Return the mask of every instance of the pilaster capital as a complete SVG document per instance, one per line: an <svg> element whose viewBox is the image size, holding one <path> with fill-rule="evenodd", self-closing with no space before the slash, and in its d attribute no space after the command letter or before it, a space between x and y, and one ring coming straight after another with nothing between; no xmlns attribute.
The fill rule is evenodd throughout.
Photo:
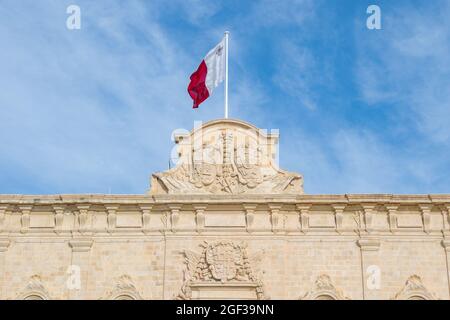
<svg viewBox="0 0 450 320"><path fill-rule="evenodd" d="M9 239L5 238L0 238L0 253L2 252L6 252L8 249L10 245L11 241Z"/></svg>
<svg viewBox="0 0 450 320"><path fill-rule="evenodd" d="M19 205L18 207L22 214L29 214L33 208L33 205Z"/></svg>
<svg viewBox="0 0 450 320"><path fill-rule="evenodd" d="M277 212L282 208L283 204L277 203L269 203L268 205L269 209L273 212Z"/></svg>
<svg viewBox="0 0 450 320"><path fill-rule="evenodd" d="M396 213L399 207L399 204L385 204L384 206L388 212L388 213L392 214L390 213Z"/></svg>
<svg viewBox="0 0 450 320"><path fill-rule="evenodd" d="M347 206L346 204L332 204L331 206L333 209L335 213L342 212L344 211Z"/></svg>
<svg viewBox="0 0 450 320"><path fill-rule="evenodd" d="M80 214L81 213L87 213L87 212L91 206L92 205L86 204L77 204L76 207Z"/></svg>
<svg viewBox="0 0 450 320"><path fill-rule="evenodd" d="M446 251L450 253L450 238L445 238L447 239L442 240L442 245Z"/></svg>
<svg viewBox="0 0 450 320"><path fill-rule="evenodd" d="M297 203L296 205L296 209L300 211L302 213L307 213L310 209L312 205L313 204Z"/></svg>
<svg viewBox="0 0 450 320"><path fill-rule="evenodd" d="M152 204L139 204L139 207L142 212L147 213L145 212L149 212L153 209L154 205Z"/></svg>
<svg viewBox="0 0 450 320"><path fill-rule="evenodd" d="M431 210L433 206L433 204L429 203L421 203L419 204L418 205L418 206L422 213L429 213Z"/></svg>
<svg viewBox="0 0 450 320"><path fill-rule="evenodd" d="M52 205L52 208L55 213L58 214L60 213L63 214L66 208L66 206L65 205L61 205L57 204L59 205Z"/></svg>
<svg viewBox="0 0 450 320"><path fill-rule="evenodd" d="M89 252L93 244L93 240L91 239L72 239L70 240L69 241L69 245L72 249L73 252Z"/></svg>
<svg viewBox="0 0 450 320"><path fill-rule="evenodd" d="M243 203L242 205L245 211L248 212L252 212L256 210L257 206L257 204L251 203Z"/></svg>
<svg viewBox="0 0 450 320"><path fill-rule="evenodd" d="M207 208L207 204L193 204L193 209L197 212L202 212L206 210ZM182 208L180 207L178 210L179 210Z"/></svg>
<svg viewBox="0 0 450 320"><path fill-rule="evenodd" d="M360 247L362 251L378 251L380 247L380 239L378 238L362 238L357 241L358 246Z"/></svg>
<svg viewBox="0 0 450 320"><path fill-rule="evenodd" d="M181 210L182 206L181 204L168 204L167 207L172 213L177 212L179 212Z"/></svg>
<svg viewBox="0 0 450 320"><path fill-rule="evenodd" d="M112 205L108 204L104 206L106 207L105 208L108 214L113 214L117 213L117 209L118 210L120 206L118 205Z"/></svg>

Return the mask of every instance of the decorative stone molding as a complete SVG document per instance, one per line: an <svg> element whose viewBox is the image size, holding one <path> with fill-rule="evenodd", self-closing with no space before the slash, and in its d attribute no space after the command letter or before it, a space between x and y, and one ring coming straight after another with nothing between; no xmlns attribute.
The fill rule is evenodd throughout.
<svg viewBox="0 0 450 320"><path fill-rule="evenodd" d="M170 217L171 231L174 233L176 233L177 229L177 225L179 220L181 205L169 205L170 213Z"/></svg>
<svg viewBox="0 0 450 320"><path fill-rule="evenodd" d="M142 297L136 288L132 278L128 275L125 274L115 279L115 284L113 288L105 295L105 300L142 300Z"/></svg>
<svg viewBox="0 0 450 320"><path fill-rule="evenodd" d="M343 213L346 206L345 204L333 204L332 207L334 211L335 217L336 229L338 233L341 233L342 231Z"/></svg>
<svg viewBox="0 0 450 320"><path fill-rule="evenodd" d="M202 205L194 205L195 215L196 228L197 232L201 233L204 230L205 226L205 213L204 213L207 207L208 206Z"/></svg>
<svg viewBox="0 0 450 320"><path fill-rule="evenodd" d="M30 214L33 207L31 206L19 206L19 207L21 214L21 233L25 233L28 232L30 225Z"/></svg>
<svg viewBox="0 0 450 320"><path fill-rule="evenodd" d="M77 208L78 212L76 212L77 219L78 225L78 230L81 232L85 232L88 227L87 223L88 219L88 211L90 207L90 205L77 205Z"/></svg>
<svg viewBox="0 0 450 320"><path fill-rule="evenodd" d="M91 239L73 239L69 241L69 246L71 247L73 252L89 252L93 244L93 240Z"/></svg>
<svg viewBox="0 0 450 320"><path fill-rule="evenodd" d="M385 205L386 210L387 208L388 214L389 228L392 233L395 233L397 230L397 212L399 205L397 204L389 204Z"/></svg>
<svg viewBox="0 0 450 320"><path fill-rule="evenodd" d="M55 230L54 228L55 233L59 234L62 230L64 219L65 206L53 206L53 210L55 214L55 218L54 216L55 222Z"/></svg>
<svg viewBox="0 0 450 320"><path fill-rule="evenodd" d="M46 288L43 285L41 277L38 275L34 275L32 276L31 276L28 283L22 291L22 292L17 295L16 300L52 300L52 299Z"/></svg>
<svg viewBox="0 0 450 320"><path fill-rule="evenodd" d="M442 245L444 248L446 252L450 253L450 239L448 238L444 238L446 239L442 240Z"/></svg>
<svg viewBox="0 0 450 320"><path fill-rule="evenodd" d="M296 204L296 207L299 212L299 216L300 228L302 232L306 232L309 228L309 211L311 207L311 204Z"/></svg>
<svg viewBox="0 0 450 320"><path fill-rule="evenodd" d="M278 194L282 193L299 194L303 193L303 179L301 175L280 170L274 162L276 155L278 140L278 135L274 134L267 135L264 131L242 121L223 119L219 121L211 121L198 128L194 129L189 135L176 135L175 140L178 145L179 160L176 167L165 172L153 174L151 194Z"/></svg>
<svg viewBox="0 0 450 320"><path fill-rule="evenodd" d="M440 207L443 217L444 225L444 231L450 233L450 204L444 204L446 205L441 205Z"/></svg>
<svg viewBox="0 0 450 320"><path fill-rule="evenodd" d="M5 217L6 213L5 213L8 206L6 205L0 205L0 234L4 229Z"/></svg>
<svg viewBox="0 0 450 320"><path fill-rule="evenodd" d="M311 291L307 292L304 296L299 298L301 300L350 300L349 298L345 297L341 290L336 288L331 279L329 275L325 274L321 274L323 275L318 276Z"/></svg>
<svg viewBox="0 0 450 320"><path fill-rule="evenodd" d="M437 298L431 293L428 290L423 284L421 278L417 275L413 275L408 278L403 287L391 300L437 300Z"/></svg>
<svg viewBox="0 0 450 320"><path fill-rule="evenodd" d="M380 247L380 239L378 238L362 238L357 241L358 246L361 248L361 251L378 251Z"/></svg>
<svg viewBox="0 0 450 320"><path fill-rule="evenodd" d="M429 232L430 234L430 215L433 204L419 204L419 207L422 214L422 220L424 232L428 234Z"/></svg>
<svg viewBox="0 0 450 320"><path fill-rule="evenodd" d="M153 205L145 204L146 205L141 205L139 206L141 210L142 214L142 220L143 228L143 232L147 234L148 233L151 231L151 211L153 207Z"/></svg>
<svg viewBox="0 0 450 320"><path fill-rule="evenodd" d="M117 211L119 208L119 206L115 205L106 205L105 208L106 208L107 216L107 229L110 233L114 231L116 227L117 221Z"/></svg>
<svg viewBox="0 0 450 320"><path fill-rule="evenodd" d="M220 288L226 290L232 290L237 287L244 288L255 291L253 292L256 299L265 299L264 289L262 281L255 271L254 264L258 264L262 253L260 252L251 256L247 252L247 246L243 243L239 243L227 240L211 242L205 241L201 246L203 249L201 253L197 253L186 249L182 252L185 258L186 266L184 273L184 281L180 293L176 299L193 299L192 292L194 287L209 287Z"/></svg>
<svg viewBox="0 0 450 320"><path fill-rule="evenodd" d="M248 203L244 204L243 205L245 212L246 224L246 228L247 232L251 232L253 228L254 217L255 215L255 211L257 207L257 204L246 204Z"/></svg>
<svg viewBox="0 0 450 320"><path fill-rule="evenodd" d="M364 229L367 234L368 234L372 233L373 229L373 221L374 209L376 208L376 204L363 204L361 205L364 213Z"/></svg>
<svg viewBox="0 0 450 320"><path fill-rule="evenodd" d="M7 251L10 245L11 241L9 239L5 238L0 238L0 253L5 252Z"/></svg>
<svg viewBox="0 0 450 320"><path fill-rule="evenodd" d="M272 232L277 233L281 231L283 231L283 218L279 212L283 205L279 204L269 204L270 214L270 219L272 227Z"/></svg>

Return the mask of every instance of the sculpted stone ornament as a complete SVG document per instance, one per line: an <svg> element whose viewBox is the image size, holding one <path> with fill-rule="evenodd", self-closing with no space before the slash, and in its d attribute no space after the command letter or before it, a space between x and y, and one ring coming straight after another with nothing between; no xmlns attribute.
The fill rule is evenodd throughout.
<svg viewBox="0 0 450 320"><path fill-rule="evenodd" d="M34 275L32 276L31 276L26 286L22 291L17 297L16 299L19 300L50 300L52 299L50 295L44 285L40 276L41 275Z"/></svg>
<svg viewBox="0 0 450 320"><path fill-rule="evenodd" d="M238 120L218 120L209 122L187 135L179 135L175 137L178 148L179 159L175 168L165 172L153 174L151 194L278 194L282 193L303 194L303 179L301 175L284 171L277 167L274 160L277 155L278 134L267 134L253 126Z"/></svg>
<svg viewBox="0 0 450 320"><path fill-rule="evenodd" d="M256 297L260 300L265 299L264 291L262 282L255 272L251 265L253 263L258 263L261 258L261 252L249 257L244 243L236 243L232 241L225 240L209 243L205 241L202 245L203 250L200 254L189 250L183 251L187 267L184 273L184 282L180 293L176 299L191 299L192 295L191 286L198 282L222 285L244 282L253 284L256 289Z"/></svg>
<svg viewBox="0 0 450 320"><path fill-rule="evenodd" d="M330 276L326 274L321 274L323 275L318 276L315 282L313 289L305 294L300 300L351 300L345 296L340 289L336 288L332 281Z"/></svg>
<svg viewBox="0 0 450 320"><path fill-rule="evenodd" d="M424 285L421 278L417 275L413 275L408 278L403 287L391 300L438 300Z"/></svg>
<svg viewBox="0 0 450 320"><path fill-rule="evenodd" d="M142 300L142 298L135 286L134 282L130 276L125 274L115 279L115 285L111 291L106 294L106 300Z"/></svg>

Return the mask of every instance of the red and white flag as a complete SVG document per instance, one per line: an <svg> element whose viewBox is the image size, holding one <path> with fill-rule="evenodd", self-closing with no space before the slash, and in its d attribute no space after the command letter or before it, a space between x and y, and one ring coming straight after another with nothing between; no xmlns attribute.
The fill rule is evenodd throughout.
<svg viewBox="0 0 450 320"><path fill-rule="evenodd" d="M198 68L190 77L190 82L188 86L188 92L193 100L193 108L196 108L211 95L214 89L225 79L226 65L226 38L225 36L219 44L218 44L211 50L207 54L200 64Z"/></svg>

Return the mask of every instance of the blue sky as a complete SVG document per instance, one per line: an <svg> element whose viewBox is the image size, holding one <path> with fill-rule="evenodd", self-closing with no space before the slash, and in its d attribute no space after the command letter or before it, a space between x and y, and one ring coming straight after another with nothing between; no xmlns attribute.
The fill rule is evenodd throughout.
<svg viewBox="0 0 450 320"><path fill-rule="evenodd" d="M223 117L223 91L221 87L197 110L191 110L192 103L186 91L189 77L204 56L221 38L225 30L230 30L230 116L250 122L261 128L280 130L280 167L305 175L305 193L450 193L450 1L277 0L245 1L240 0L222 1L179 0L161 1L1 0L0 6L0 193L23 194L116 193L142 194L148 190L150 173L166 169L172 147L171 134L176 128L192 129L195 120L205 121ZM371 3L381 7L382 30L366 29L367 8ZM81 7L81 30L68 30L66 9L71 3Z"/></svg>

